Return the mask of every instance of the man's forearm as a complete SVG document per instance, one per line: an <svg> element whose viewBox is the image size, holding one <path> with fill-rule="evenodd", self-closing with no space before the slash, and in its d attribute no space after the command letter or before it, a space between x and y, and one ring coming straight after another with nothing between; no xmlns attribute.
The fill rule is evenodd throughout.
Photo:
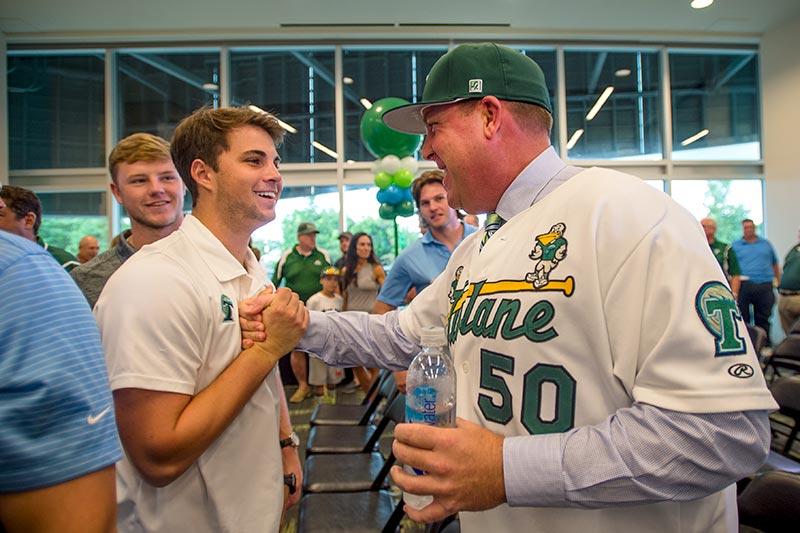
<svg viewBox="0 0 800 533"><path fill-rule="evenodd" d="M646 404L636 404L630 408L622 409L601 424L576 428L566 433L528 437L510 437L504 441L504 470L508 502L513 506L535 506L601 508L623 504L643 504L661 501L685 501L697 499L717 491L756 471L765 459L770 439L768 419L765 411L705 414L701 415L664 410Z"/></svg>
<svg viewBox="0 0 800 533"><path fill-rule="evenodd" d="M419 349L418 345L403 334L397 319L397 311L391 312L381 315L373 315L361 312L323 313L311 311L308 330L298 345L298 349L315 354L332 366L362 366L370 368L384 368L392 370L405 370Z"/></svg>
<svg viewBox="0 0 800 533"><path fill-rule="evenodd" d="M265 353L257 346L244 351L207 387L194 396L189 396L136 389L122 389L114 392L121 437L133 462L148 482L157 486L163 486L173 481L190 467L232 423L278 361L279 356Z"/></svg>

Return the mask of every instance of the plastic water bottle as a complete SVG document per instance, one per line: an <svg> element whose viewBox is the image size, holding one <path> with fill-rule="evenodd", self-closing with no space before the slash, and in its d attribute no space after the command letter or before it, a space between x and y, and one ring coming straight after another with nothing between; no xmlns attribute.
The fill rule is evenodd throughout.
<svg viewBox="0 0 800 533"><path fill-rule="evenodd" d="M407 373L406 421L410 423L421 423L439 427L455 427L456 377L454 365L449 353L444 329L440 327L428 327L422 331L422 349L412 361ZM419 495L404 493L403 498L405 503L416 509L421 509L434 501L432 496ZM403 470L414 475L424 475L425 472L406 465Z"/></svg>

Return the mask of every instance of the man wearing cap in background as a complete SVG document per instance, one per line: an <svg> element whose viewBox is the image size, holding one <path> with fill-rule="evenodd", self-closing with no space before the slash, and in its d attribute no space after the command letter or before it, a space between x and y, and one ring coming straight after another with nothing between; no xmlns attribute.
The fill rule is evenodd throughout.
<svg viewBox="0 0 800 533"><path fill-rule="evenodd" d="M272 279L273 284L277 287L283 282L286 287L297 293L303 303L322 288L320 281L321 272L332 263L328 251L316 248L316 237L319 232L314 224L310 222L302 222L298 225L297 234L297 243L291 248L283 253L276 266ZM312 394L308 381L308 357L304 352L296 351L291 354L291 367L298 384L298 388L288 401L292 403L299 403Z"/></svg>
<svg viewBox="0 0 800 533"><path fill-rule="evenodd" d="M347 252L352 236L352 232L346 231L339 234L338 238L340 247L341 257L334 262L333 266L340 270L344 267Z"/></svg>
<svg viewBox="0 0 800 533"><path fill-rule="evenodd" d="M427 472L415 477L394 466L393 479L406 492L434 495L433 503L419 511L406 507L413 520L434 521L460 510L462 531L735 531L735 481L755 471L765 459L770 439L767 411L775 408L730 290L692 215L636 177L598 168L584 170L566 165L550 145L552 110L542 71L531 59L510 48L489 43L460 45L441 57L430 71L420 103L389 110L383 116L384 123L403 132L427 134L421 153L444 171L450 207L488 214L484 229L467 238L454 252L444 272L405 309L381 315L312 313L310 327L298 347L321 355L327 363L405 368L418 350L422 327L445 324L457 374L457 429L439 428L418 424L397 425L393 452L399 462ZM250 301L245 318L270 301L266 293Z"/></svg>

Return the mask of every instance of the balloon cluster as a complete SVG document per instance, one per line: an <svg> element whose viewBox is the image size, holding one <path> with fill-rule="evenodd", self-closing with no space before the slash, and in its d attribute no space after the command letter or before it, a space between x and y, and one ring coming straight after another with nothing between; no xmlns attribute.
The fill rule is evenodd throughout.
<svg viewBox="0 0 800 533"><path fill-rule="evenodd" d="M418 168L418 163L411 155L419 149L422 142L422 136L403 133L393 130L384 124L381 117L388 110L408 104L404 99L389 97L377 101L363 115L360 126L361 138L368 150L378 159L373 163L374 183L380 189L375 197L380 202L379 217L390 220L398 216L408 217L414 214L414 205L410 188Z"/></svg>
<svg viewBox="0 0 800 533"><path fill-rule="evenodd" d="M394 155L388 155L373 162L374 183L379 189L376 198L380 203L379 214L381 218L390 220L397 216L407 217L414 215L414 208L413 199L410 187L414 179L419 164L413 157L408 156L401 159Z"/></svg>

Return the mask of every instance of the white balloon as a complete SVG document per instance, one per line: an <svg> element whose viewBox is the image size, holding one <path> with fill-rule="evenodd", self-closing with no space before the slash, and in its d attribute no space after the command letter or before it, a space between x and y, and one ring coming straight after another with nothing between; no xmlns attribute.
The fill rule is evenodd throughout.
<svg viewBox="0 0 800 533"><path fill-rule="evenodd" d="M373 175L376 174L381 171L381 160L379 159L375 159L377 160L373 161L370 167L370 170Z"/></svg>
<svg viewBox="0 0 800 533"><path fill-rule="evenodd" d="M393 155L387 155L382 159L381 164L381 170L391 175L396 173L401 168L401 164L400 160L397 156Z"/></svg>
<svg viewBox="0 0 800 533"><path fill-rule="evenodd" d="M413 174L417 174L416 173L419 167L419 163L415 158L411 156L406 156L401 161L401 166L406 169Z"/></svg>

